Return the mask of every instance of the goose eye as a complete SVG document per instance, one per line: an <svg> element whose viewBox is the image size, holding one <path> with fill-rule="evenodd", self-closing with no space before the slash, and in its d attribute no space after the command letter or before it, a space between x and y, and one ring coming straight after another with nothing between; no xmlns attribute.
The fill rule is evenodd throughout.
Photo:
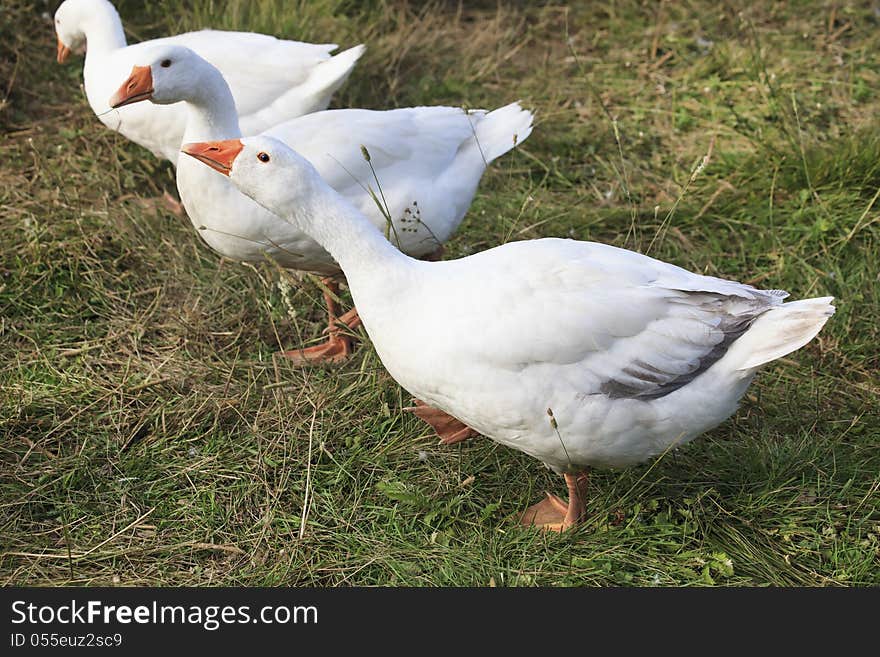
<svg viewBox="0 0 880 657"><path fill-rule="evenodd" d="M165 59L160 62L160 66L164 68L166 68L170 67L172 63L170 59Z"/></svg>
<svg viewBox="0 0 880 657"><path fill-rule="evenodd" d="M257 159L264 163L266 163L270 161L270 157L267 153L263 152L261 152L257 154Z"/></svg>

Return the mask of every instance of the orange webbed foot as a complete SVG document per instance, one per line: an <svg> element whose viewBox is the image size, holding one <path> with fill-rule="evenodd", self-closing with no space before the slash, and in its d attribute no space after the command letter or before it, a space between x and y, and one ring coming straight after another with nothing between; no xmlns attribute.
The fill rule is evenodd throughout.
<svg viewBox="0 0 880 657"><path fill-rule="evenodd" d="M479 435L477 432L450 415L439 409L432 407L420 400L415 400L415 406L402 409L411 412L431 426L440 438L440 444L451 445Z"/></svg>

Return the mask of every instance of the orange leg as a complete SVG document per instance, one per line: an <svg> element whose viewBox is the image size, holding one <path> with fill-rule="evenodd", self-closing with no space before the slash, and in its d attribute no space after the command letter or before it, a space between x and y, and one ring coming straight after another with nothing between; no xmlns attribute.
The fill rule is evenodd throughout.
<svg viewBox="0 0 880 657"><path fill-rule="evenodd" d="M168 191L165 190L160 200L171 213L179 217L185 217L186 215L185 210L181 202L175 199Z"/></svg>
<svg viewBox="0 0 880 657"><path fill-rule="evenodd" d="M436 250L428 254L421 256L419 259L426 261L432 262L441 260L445 252L445 247L441 243Z"/></svg>
<svg viewBox="0 0 880 657"><path fill-rule="evenodd" d="M328 313L328 327L325 331L328 335L327 342L303 349L296 349L282 352L281 355L298 364L308 364L326 362L338 363L350 357L352 348L351 339L343 333L338 324L342 323L353 329L361 323L357 311L353 309L342 315L338 316L338 305L334 297L338 292L338 285L332 278L326 278L321 281L325 286L324 297Z"/></svg>
<svg viewBox="0 0 880 657"><path fill-rule="evenodd" d="M347 325L349 328L354 329L361 325L362 323L356 308L353 308L337 318L337 325L341 323ZM329 328L324 331L329 332Z"/></svg>
<svg viewBox="0 0 880 657"><path fill-rule="evenodd" d="M520 517L520 524L527 526L535 526L547 531L563 532L579 523L585 513L586 492L590 473L586 470L575 474L564 473L565 479L569 494L569 499L567 503L551 493L546 493L546 499L528 508Z"/></svg>
<svg viewBox="0 0 880 657"><path fill-rule="evenodd" d="M440 438L440 443L446 445L454 444L478 435L478 433L455 418L439 409L434 408L420 400L415 400L415 406L402 409L409 411L432 426Z"/></svg>

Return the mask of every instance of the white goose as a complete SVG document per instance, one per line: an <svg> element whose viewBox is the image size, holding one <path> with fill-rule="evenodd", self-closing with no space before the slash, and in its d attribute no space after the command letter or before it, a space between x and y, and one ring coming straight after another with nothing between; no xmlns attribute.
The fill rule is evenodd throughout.
<svg viewBox="0 0 880 657"><path fill-rule="evenodd" d="M596 243L559 239L542 239L509 243L468 257L444 262L420 262L398 251L362 213L326 185L311 164L279 141L259 135L225 144L186 144L183 150L228 176L237 187L316 239L342 266L365 327L384 365L402 387L494 440L534 456L565 477L569 491L568 503L552 495L523 513L523 522L560 530L574 525L582 516L587 471L590 466L619 467L632 465L686 442L730 417L759 367L803 346L817 334L834 311L830 297L781 303L786 294L693 273L633 252Z"/></svg>
<svg viewBox="0 0 880 657"><path fill-rule="evenodd" d="M381 111L355 109L323 111L288 121L265 132L291 145L313 164L327 183L343 195L382 230L388 230L386 219L368 189L373 189L392 218L391 239L406 253L419 258L434 253L451 235L465 216L487 164L530 136L533 115L514 103L491 112L464 110L452 107L421 107ZM240 193L228 179L186 157L177 167L178 192L189 216L205 241L218 252L235 260L256 261L271 257L284 267L334 276L340 269L330 254L301 229ZM154 103L173 103L183 100L190 111L185 133L185 142L222 140L241 136L232 96L220 72L191 50L176 46L149 48L110 102L116 106L149 98ZM285 353L295 360L341 360L350 353L350 342L337 325L334 282L328 278L329 339L325 344ZM351 312L340 319L352 326L360 320ZM450 438L460 427L449 433L448 428L440 428L441 437Z"/></svg>
<svg viewBox="0 0 880 657"><path fill-rule="evenodd" d="M255 134L288 119L327 108L333 93L345 82L364 50L364 46L357 46L331 57L330 53L338 47L334 44L313 44L283 40L258 33L205 30L149 41L127 46L121 20L114 6L107 0L65 0L55 12L55 28L58 41L57 60L62 63L73 49L88 42L83 71L85 91L90 105L103 124L161 157L176 163L186 123L186 109L179 105L158 106L147 103L112 111L107 101L145 49L155 45L173 44L190 47L223 72L234 97L243 134Z"/></svg>

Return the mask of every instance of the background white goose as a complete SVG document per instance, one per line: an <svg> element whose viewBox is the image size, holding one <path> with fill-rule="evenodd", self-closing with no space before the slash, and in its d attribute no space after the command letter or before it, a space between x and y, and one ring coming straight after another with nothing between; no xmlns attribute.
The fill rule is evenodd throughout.
<svg viewBox="0 0 880 657"><path fill-rule="evenodd" d="M71 51L86 42L87 47L83 72L86 95L94 112L105 125L158 155L176 164L186 121L186 112L183 106L142 104L111 111L107 101L145 49L158 44L175 44L190 47L223 72L234 97L243 134L256 134L282 121L326 108L333 94L346 80L364 49L362 44L331 57L336 44L313 44L284 40L257 33L205 30L158 39L127 46L121 20L114 6L107 0L64 0L55 13L55 28L58 39L58 62L64 61Z"/></svg>
<svg viewBox="0 0 880 657"><path fill-rule="evenodd" d="M568 502L551 495L525 512L521 521L559 531L572 526L583 516L587 471L590 466L619 467L635 464L688 441L730 417L759 367L803 346L816 336L834 311L831 296L783 303L786 293L696 274L634 252L595 243L558 239L544 239L510 243L461 259L441 262L422 262L397 251L362 213L326 185L310 163L276 139L260 136L223 144L187 144L183 150L226 174L238 188L307 232L334 256L344 271L367 332L388 372L408 391L496 441L529 454L564 476L569 490Z"/></svg>
<svg viewBox="0 0 880 657"><path fill-rule="evenodd" d="M487 164L527 138L531 132L533 115L514 103L491 112L447 107L420 107L381 111L355 109L322 111L286 122L266 132L290 145L311 161L328 184L341 193L408 254L418 257L430 255L451 236L465 215ZM269 256L285 267L331 275L339 273L338 264L324 248L294 224L274 214L238 191L228 179L186 157L178 163L177 187L188 215L207 243L220 253L236 260L257 261ZM221 73L191 50L176 45L147 49L130 76L120 87L110 104L119 105L148 98L155 103L186 101L189 116L185 132L185 142L227 139L241 135L232 97ZM336 325L337 309L331 295L327 295L331 338L324 344L287 353L297 360L339 360L349 355L350 342ZM379 195L394 223L391 228L367 188ZM350 312L343 320L353 326L358 317ZM430 421L430 411L420 409L419 415Z"/></svg>

